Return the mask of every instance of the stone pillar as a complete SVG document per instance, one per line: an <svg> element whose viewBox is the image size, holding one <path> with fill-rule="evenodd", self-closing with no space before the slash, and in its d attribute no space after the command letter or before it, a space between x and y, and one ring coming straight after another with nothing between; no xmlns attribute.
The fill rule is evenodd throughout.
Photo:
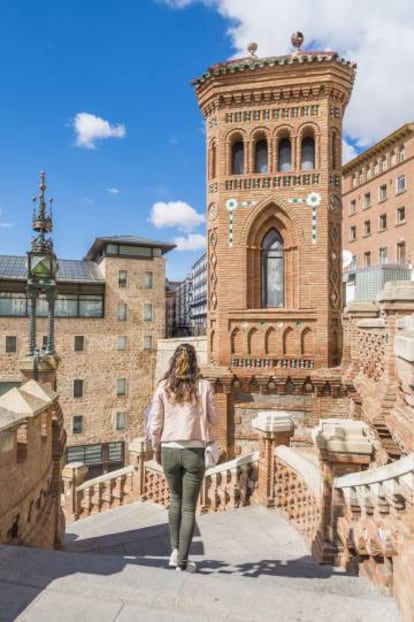
<svg viewBox="0 0 414 622"><path fill-rule="evenodd" d="M144 437L140 437L132 440L128 448L129 450L129 459L130 465L134 466L133 487L133 497L137 500L145 500L145 461L150 459L152 456L152 451L148 446Z"/></svg>
<svg viewBox="0 0 414 622"><path fill-rule="evenodd" d="M275 448L280 445L289 445L290 439L293 435L294 431L294 425L292 417L289 412L279 411L261 411L252 422L253 428L259 431L260 435L259 464L257 489L255 495L258 502L268 507L274 507L274 502L275 459L274 452Z"/></svg>
<svg viewBox="0 0 414 622"><path fill-rule="evenodd" d="M322 480L321 515L320 523L315 540L312 545L312 555L321 563L335 564L340 553L338 548L339 540L337 536L337 518L342 515L344 503L341 491L334 489L334 481L336 477L352 472L360 471L369 465L373 448L367 434L369 426L359 421L334 419L326 419L320 423L314 434L314 438L319 451Z"/></svg>
<svg viewBox="0 0 414 622"><path fill-rule="evenodd" d="M33 356L28 356L20 360L19 363L20 370L24 378L24 382L33 379L45 386L50 388L54 391L56 391L56 373L60 360L56 354L52 355L40 355L36 354Z"/></svg>
<svg viewBox="0 0 414 622"><path fill-rule="evenodd" d="M76 488L83 483L88 472L88 467L80 462L73 462L67 464L63 469L62 473L63 489L63 498L64 496L63 506L67 522L71 522L75 520L79 517L78 497Z"/></svg>

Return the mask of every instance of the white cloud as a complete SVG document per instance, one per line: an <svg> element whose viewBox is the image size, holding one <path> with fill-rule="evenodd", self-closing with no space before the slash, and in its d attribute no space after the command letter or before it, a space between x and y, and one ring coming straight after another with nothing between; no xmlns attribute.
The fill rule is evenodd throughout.
<svg viewBox="0 0 414 622"><path fill-rule="evenodd" d="M96 148L98 142L105 139L112 138L123 138L126 134L126 130L125 126L121 124L112 125L106 120L90 113L82 112L76 114L73 120L73 125L76 135L76 146L92 149Z"/></svg>
<svg viewBox="0 0 414 622"><path fill-rule="evenodd" d="M177 227L180 229L187 231L191 231L206 220L202 214L197 213L196 210L185 202L181 201L173 201L171 202L157 202L152 206L149 220L156 228L171 227Z"/></svg>
<svg viewBox="0 0 414 622"><path fill-rule="evenodd" d="M12 228L14 225L12 223L3 221L0 220L0 228ZM0 207L0 218L2 215L2 210Z"/></svg>
<svg viewBox="0 0 414 622"><path fill-rule="evenodd" d="M358 155L358 153L355 147L345 139L345 140L342 141L342 163L345 164L350 161Z"/></svg>
<svg viewBox="0 0 414 622"><path fill-rule="evenodd" d="M187 237L175 237L172 239L173 243L177 245L176 250L181 251L193 251L207 248L206 247L206 235L190 233Z"/></svg>
<svg viewBox="0 0 414 622"><path fill-rule="evenodd" d="M383 137L404 123L413 120L414 98L414 81L410 79L414 54L414 3L410 0L394 0L391 6L387 0L292 0L288 3L274 0L192 0L165 0L168 5L180 8L200 2L213 7L225 18L229 20L228 34L234 46L236 56L246 56L246 44L252 40L259 44L258 56L285 54L290 50L290 34L299 29L305 34L305 47L316 49L335 49L346 58L359 64L353 94L345 117L344 130L362 148ZM212 58L212 64L224 59Z"/></svg>
<svg viewBox="0 0 414 622"><path fill-rule="evenodd" d="M115 187L108 187L107 189L106 187L106 192L110 193L108 194L116 195L120 193L120 189Z"/></svg>

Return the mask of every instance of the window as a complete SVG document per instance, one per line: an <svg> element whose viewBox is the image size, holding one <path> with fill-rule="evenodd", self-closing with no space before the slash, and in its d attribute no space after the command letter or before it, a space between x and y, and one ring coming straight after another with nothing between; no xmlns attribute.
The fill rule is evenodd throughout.
<svg viewBox="0 0 414 622"><path fill-rule="evenodd" d="M364 222L364 236L368 236L371 235L371 222L372 221L368 220Z"/></svg>
<svg viewBox="0 0 414 622"><path fill-rule="evenodd" d="M125 430L126 424L126 413L124 412L117 412L116 415L116 430L121 431L121 430Z"/></svg>
<svg viewBox="0 0 414 622"><path fill-rule="evenodd" d="M337 134L336 132L332 132L331 141L331 151L332 167L334 170L338 168L338 139Z"/></svg>
<svg viewBox="0 0 414 622"><path fill-rule="evenodd" d="M255 154L254 173L268 173L268 151L267 140L263 139L257 142L255 146Z"/></svg>
<svg viewBox="0 0 414 622"><path fill-rule="evenodd" d="M379 162L377 161L374 166L374 174L375 176L379 174Z"/></svg>
<svg viewBox="0 0 414 622"><path fill-rule="evenodd" d="M73 434L77 434L82 433L83 429L83 416L79 415L75 415L73 418L72 425L72 430Z"/></svg>
<svg viewBox="0 0 414 622"><path fill-rule="evenodd" d="M351 226L349 232L349 241L351 241L351 242L356 240L356 226Z"/></svg>
<svg viewBox="0 0 414 622"><path fill-rule="evenodd" d="M217 150L215 141L213 141L210 148L209 167L209 179L215 179L216 175L216 158L217 160L216 154Z"/></svg>
<svg viewBox="0 0 414 622"><path fill-rule="evenodd" d="M116 390L117 396L125 396L126 394L126 379L124 378L119 378L117 379Z"/></svg>
<svg viewBox="0 0 414 622"><path fill-rule="evenodd" d="M123 303L119 303L117 309L117 319L120 321L126 321L127 319L127 305Z"/></svg>
<svg viewBox="0 0 414 622"><path fill-rule="evenodd" d="M357 185L357 179L356 174L353 174L352 177L352 188L355 188Z"/></svg>
<svg viewBox="0 0 414 622"><path fill-rule="evenodd" d="M387 170L387 160L385 156L384 156L381 161L381 169L383 172Z"/></svg>
<svg viewBox="0 0 414 622"><path fill-rule="evenodd" d="M145 336L144 337L144 349L148 350L152 349L152 337L151 335L147 335Z"/></svg>
<svg viewBox="0 0 414 622"><path fill-rule="evenodd" d="M244 146L243 141L239 140L232 144L231 151L231 174L240 175L244 174Z"/></svg>
<svg viewBox="0 0 414 622"><path fill-rule="evenodd" d="M359 177L358 175L359 181L360 186L363 182L364 181L363 176L363 172L361 169L359 172Z"/></svg>
<svg viewBox="0 0 414 622"><path fill-rule="evenodd" d="M369 180L371 179L371 167L367 167L366 170L366 179Z"/></svg>
<svg viewBox="0 0 414 622"><path fill-rule="evenodd" d="M153 319L153 308L152 303L145 303L144 306L144 320L147 321L152 321Z"/></svg>
<svg viewBox="0 0 414 622"><path fill-rule="evenodd" d="M48 341L47 335L43 335L42 338L42 350L46 350L47 349L47 345Z"/></svg>
<svg viewBox="0 0 414 622"><path fill-rule="evenodd" d="M126 348L127 337L125 336L118 336L118 350L125 350Z"/></svg>
<svg viewBox="0 0 414 622"><path fill-rule="evenodd" d="M382 214L379 216L378 227L379 231L384 231L387 227L387 216L386 214Z"/></svg>
<svg viewBox="0 0 414 622"><path fill-rule="evenodd" d="M352 215L356 213L356 200L352 200L350 203L349 208L349 215Z"/></svg>
<svg viewBox="0 0 414 622"><path fill-rule="evenodd" d="M153 287L153 273L151 272L145 272L144 275L144 287L147 289L152 289Z"/></svg>
<svg viewBox="0 0 414 622"><path fill-rule="evenodd" d="M310 170L315 168L315 142L313 137L310 136L303 138L302 142L301 159L301 166L302 170Z"/></svg>
<svg viewBox="0 0 414 622"><path fill-rule="evenodd" d="M383 201L387 199L387 188L386 184L384 184L380 186L379 191L379 201Z"/></svg>
<svg viewBox="0 0 414 622"><path fill-rule="evenodd" d="M349 268L351 270L356 270L357 266L357 255L353 253L352 258Z"/></svg>
<svg viewBox="0 0 414 622"><path fill-rule="evenodd" d="M262 307L283 307L284 301L284 271L283 248L283 239L277 230L271 229L263 239L262 248Z"/></svg>
<svg viewBox="0 0 414 622"><path fill-rule="evenodd" d="M371 252L369 251L365 252L364 253L364 267L368 267L371 266Z"/></svg>
<svg viewBox="0 0 414 622"><path fill-rule="evenodd" d="M17 337L15 336L6 336L5 343L5 349L6 353L15 353L17 350Z"/></svg>
<svg viewBox="0 0 414 622"><path fill-rule="evenodd" d="M85 343L84 342L84 336L75 336L74 339L74 350L77 351L83 351Z"/></svg>
<svg viewBox="0 0 414 622"><path fill-rule="evenodd" d="M125 270L119 270L118 273L118 284L119 288L126 288L127 286L128 276L128 272Z"/></svg>
<svg viewBox="0 0 414 622"><path fill-rule="evenodd" d="M18 293L0 292L0 316L9 316L22 317L27 316L27 306L26 295L23 293Z"/></svg>
<svg viewBox="0 0 414 622"><path fill-rule="evenodd" d="M406 264L406 246L405 241L400 241L397 245L397 263L402 265Z"/></svg>
<svg viewBox="0 0 414 622"><path fill-rule="evenodd" d="M396 216L396 220L397 224L401 224L401 223L405 222L406 217L405 210L405 206L403 206L398 208L397 207Z"/></svg>
<svg viewBox="0 0 414 622"><path fill-rule="evenodd" d="M402 192L406 190L406 180L405 175L402 175L398 177L396 181L396 192L397 194Z"/></svg>
<svg viewBox="0 0 414 622"><path fill-rule="evenodd" d="M364 209L366 209L370 207L371 205L371 193L369 192L364 194L363 203Z"/></svg>
<svg viewBox="0 0 414 622"><path fill-rule="evenodd" d="M390 159L391 165L392 166L394 166L396 163L396 154L394 150L393 152L392 150Z"/></svg>
<svg viewBox="0 0 414 622"><path fill-rule="evenodd" d="M292 168L292 156L291 141L287 138L283 138L279 141L278 150L278 170L281 172L289 172Z"/></svg>
<svg viewBox="0 0 414 622"><path fill-rule="evenodd" d="M83 397L83 391L84 389L83 384L83 380L81 379L77 379L73 381L73 397L75 398L79 398Z"/></svg>
<svg viewBox="0 0 414 622"><path fill-rule="evenodd" d="M379 250L379 260L381 265L387 264L388 258L388 248L386 247L381 247Z"/></svg>
<svg viewBox="0 0 414 622"><path fill-rule="evenodd" d="M399 161L401 162L405 160L405 147L403 146L401 146L399 150Z"/></svg>

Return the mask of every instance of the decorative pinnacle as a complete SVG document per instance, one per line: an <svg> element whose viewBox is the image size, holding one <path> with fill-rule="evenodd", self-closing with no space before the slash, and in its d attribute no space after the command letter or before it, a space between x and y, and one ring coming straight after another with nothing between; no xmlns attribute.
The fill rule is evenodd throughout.
<svg viewBox="0 0 414 622"><path fill-rule="evenodd" d="M258 44L255 42L250 42L247 46L247 50L253 59L256 59L257 57L256 52L258 48Z"/></svg>
<svg viewBox="0 0 414 622"><path fill-rule="evenodd" d="M34 208L32 223L32 229L38 233L37 237L32 242L33 251L35 247L43 252L52 252L53 245L51 240L47 240L45 237L45 233L52 231L53 227L52 220L52 208L53 198L49 202L49 214L46 213L46 208L45 191L47 186L45 182L46 178L46 173L42 170L40 174L40 181L39 188L40 192L38 198L33 196L32 203L38 203L38 211Z"/></svg>
<svg viewBox="0 0 414 622"><path fill-rule="evenodd" d="M297 53L301 51L301 47L304 41L304 36L302 32L298 31L293 33L291 37L291 41L292 45L296 48L295 53Z"/></svg>

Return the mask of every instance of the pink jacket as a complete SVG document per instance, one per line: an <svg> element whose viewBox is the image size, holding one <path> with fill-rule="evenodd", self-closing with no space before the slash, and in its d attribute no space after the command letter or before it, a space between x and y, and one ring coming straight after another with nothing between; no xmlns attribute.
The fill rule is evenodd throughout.
<svg viewBox="0 0 414 622"><path fill-rule="evenodd" d="M169 401L165 389L165 380L159 383L154 394L150 413L151 421L151 431L152 443L154 451L159 451L162 442L196 440L207 442L212 440L209 429L211 425L217 425L219 421L219 416L216 409L214 399L214 392L210 382L201 378L198 383L198 392L199 400L198 404L193 405L189 403L175 404Z"/></svg>

